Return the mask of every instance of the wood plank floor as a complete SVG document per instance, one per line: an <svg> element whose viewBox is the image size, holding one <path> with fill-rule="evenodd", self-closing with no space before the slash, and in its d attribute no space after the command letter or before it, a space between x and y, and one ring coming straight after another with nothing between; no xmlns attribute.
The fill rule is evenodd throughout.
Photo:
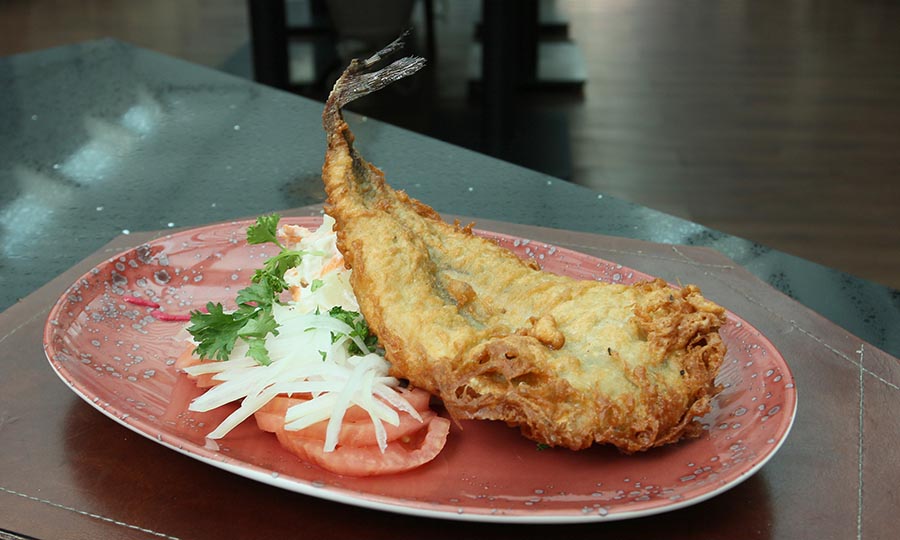
<svg viewBox="0 0 900 540"><path fill-rule="evenodd" d="M576 181L583 184L896 287L900 286L900 41L900 4L889 2L713 2L701 3L617 1L566 3L567 7L588 11L572 17L573 36L586 50L591 81L585 89L584 114L571 116Z"/></svg>
<svg viewBox="0 0 900 540"><path fill-rule="evenodd" d="M567 120L572 181L900 289L900 31L900 4L887 0L861 2L786 0L782 2L731 1L663 2L648 0L559 0L555 5L570 22L569 34L584 53L589 80L581 93L532 97L530 106L560 113ZM129 2L110 0L10 0L0 3L0 56L108 36L220 69L247 47L249 37L244 0L205 0ZM447 82L464 80L466 41L471 37L477 2L438 2L439 90L447 100L458 99L466 85ZM405 119L386 109L375 117L403 124ZM429 133L428 125L411 126Z"/></svg>

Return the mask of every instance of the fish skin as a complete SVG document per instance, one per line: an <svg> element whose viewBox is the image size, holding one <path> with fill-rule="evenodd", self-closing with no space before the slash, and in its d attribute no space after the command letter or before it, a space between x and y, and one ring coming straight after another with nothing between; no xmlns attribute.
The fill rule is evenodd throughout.
<svg viewBox="0 0 900 540"><path fill-rule="evenodd" d="M422 59L404 58L379 71L370 71L396 47L397 42L367 61L355 60L338 80L322 114L328 145L322 174L327 196L326 210L334 219L339 248L352 271L351 283L362 312L392 362L392 374L439 396L454 419L501 420L539 443L579 450L595 444L612 444L628 454L698 435L702 430L696 419L706 413L719 389L714 380L726 352L718 330L725 321L725 309L704 298L695 286L672 288L660 279L630 286L579 280L547 273L491 241L473 234L470 226L445 223L431 207L389 187L381 170L367 162L353 147L354 137L341 113L342 107L357 97L414 72L424 65Z"/></svg>

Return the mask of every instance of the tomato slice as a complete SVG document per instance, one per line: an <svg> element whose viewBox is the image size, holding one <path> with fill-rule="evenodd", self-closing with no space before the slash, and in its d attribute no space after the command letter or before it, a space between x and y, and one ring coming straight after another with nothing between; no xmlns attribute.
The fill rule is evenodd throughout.
<svg viewBox="0 0 900 540"><path fill-rule="evenodd" d="M450 428L450 421L437 415L429 406L431 395L424 390L402 388L397 391L422 417L422 422L399 410L400 420L398 427L384 423L388 444L383 453L378 445L374 427L368 413L360 407L355 405L347 409L342 423L338 447L332 452L323 451L328 421L323 421L303 429L289 431L284 429L286 411L291 407L310 399L310 395L277 396L254 414L258 426L261 430L274 433L282 446L302 459L315 464L328 471L347 476L371 476L396 473L411 470L433 460L444 447ZM176 360L175 367L180 369L212 361L194 357L192 348L187 348ZM206 388L222 383L212 378L214 373L190 377L199 388Z"/></svg>
<svg viewBox="0 0 900 540"><path fill-rule="evenodd" d="M430 406L431 394L420 388L409 389L411 388L397 388L398 393L418 411L420 412L430 410Z"/></svg>
<svg viewBox="0 0 900 540"><path fill-rule="evenodd" d="M339 446L332 452L324 452L321 440L303 438L294 432L281 429L275 432L282 445L303 460L316 464L322 468L337 474L360 477L399 473L416 468L434 459L445 445L450 426L450 420L435 415L425 428L389 443L384 453L376 446Z"/></svg>
<svg viewBox="0 0 900 540"><path fill-rule="evenodd" d="M210 362L214 362L216 360L201 359L193 356L193 346L188 346L175 361L174 365L177 369L182 370L188 367ZM214 373L207 373L194 376L186 375L200 388L208 388L219 384L223 381L213 380Z"/></svg>
<svg viewBox="0 0 900 540"><path fill-rule="evenodd" d="M182 352L176 360L174 364L175 368L180 370L190 366L198 364L201 360L198 358L194 357L192 353L193 349L190 347L186 347Z"/></svg>
<svg viewBox="0 0 900 540"><path fill-rule="evenodd" d="M357 446L378 445L375 428L368 414L361 407L355 406L348 410L341 427L338 444L348 446ZM416 394L405 395L416 408L422 418L421 422L403 411L399 413L400 423L396 426L384 423L387 442L408 436L425 427L436 414L427 407L429 395L423 391L418 390ZM278 396L254 414L257 424L261 430L274 433L283 428L285 412L292 406L305 401L305 399L282 396ZM296 431L297 435L307 439L312 439L325 442L328 421L325 420ZM424 399L418 392L425 394Z"/></svg>
<svg viewBox="0 0 900 540"><path fill-rule="evenodd" d="M310 394L299 394L288 397L287 395L281 394L273 398L258 410L257 413L272 414L280 417L281 423L284 424L284 419L287 409L293 406L304 402L310 399Z"/></svg>
<svg viewBox="0 0 900 540"><path fill-rule="evenodd" d="M366 419L353 422L343 422L338 439L338 444L346 446L358 446L377 445L376 431L371 419L367 417ZM397 427L383 422L386 435L386 440L390 442L403 437L407 437L425 427L429 421L435 417L436 413L428 411L419 414L423 418L421 422L406 413L400 413L400 421ZM325 442L328 421L323 421L297 431L305 438Z"/></svg>
<svg viewBox="0 0 900 540"><path fill-rule="evenodd" d="M261 409L254 413L254 418L259 429L266 432L274 433L283 428L284 424L284 413L279 414L278 412L268 411Z"/></svg>

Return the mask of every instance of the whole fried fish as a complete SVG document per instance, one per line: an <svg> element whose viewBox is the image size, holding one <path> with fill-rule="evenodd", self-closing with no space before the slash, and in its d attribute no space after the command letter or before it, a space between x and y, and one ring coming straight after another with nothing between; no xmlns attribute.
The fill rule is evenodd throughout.
<svg viewBox="0 0 900 540"><path fill-rule="evenodd" d="M704 298L696 287L670 288L661 279L631 286L579 280L547 273L489 240L474 235L469 227L448 224L430 207L387 185L382 172L364 160L353 147L353 136L340 111L349 102L418 70L425 63L421 58L405 57L376 72L372 70L401 45L399 39L366 61L354 60L335 84L322 115L328 143L322 175L328 197L327 212L335 218L338 245L352 271L351 283L369 327L377 334L396 375L439 396L454 418L499 420L520 428L525 436L544 444L580 450L595 443L609 443L628 453L674 442L700 432L696 417L706 414L718 389L714 381L726 349L717 331L725 320L724 309Z"/></svg>

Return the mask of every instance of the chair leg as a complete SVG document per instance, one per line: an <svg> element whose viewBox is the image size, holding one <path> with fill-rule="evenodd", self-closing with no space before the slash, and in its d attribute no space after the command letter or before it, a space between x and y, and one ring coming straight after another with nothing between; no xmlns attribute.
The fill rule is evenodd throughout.
<svg viewBox="0 0 900 540"><path fill-rule="evenodd" d="M248 9L250 22L254 76L257 82L282 89L286 89L290 86L289 73L289 60L285 2L281 0L248 0Z"/></svg>

